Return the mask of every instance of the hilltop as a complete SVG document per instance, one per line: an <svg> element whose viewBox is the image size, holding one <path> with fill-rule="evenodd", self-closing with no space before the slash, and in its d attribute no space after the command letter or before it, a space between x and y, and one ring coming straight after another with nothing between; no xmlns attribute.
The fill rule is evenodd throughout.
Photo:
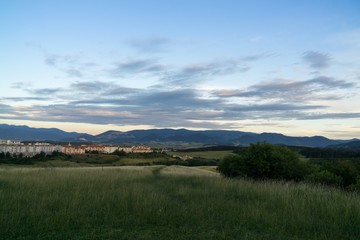
<svg viewBox="0 0 360 240"><path fill-rule="evenodd" d="M276 133L257 133L237 131L221 130L206 130L198 131L183 129L161 129L135 130L124 132L111 130L97 135L92 135L84 133L68 132L55 128L33 128L26 126L20 126L0 124L0 139L9 139L25 141L30 141L85 142L116 144L134 144L165 145L170 144L180 145L184 143L192 143L198 145L218 145L245 146L253 143L265 141L274 144L293 146L318 147L324 147L345 144L355 140L335 140L320 136L314 136L294 137Z"/></svg>

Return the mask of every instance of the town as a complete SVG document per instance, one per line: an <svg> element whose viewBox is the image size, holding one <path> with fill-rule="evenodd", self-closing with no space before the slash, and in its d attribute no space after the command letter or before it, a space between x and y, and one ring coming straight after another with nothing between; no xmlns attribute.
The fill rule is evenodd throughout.
<svg viewBox="0 0 360 240"><path fill-rule="evenodd" d="M84 154L88 152L108 153L112 153L116 151L123 151L126 153L150 153L154 151L151 147L146 146L142 145L128 146L113 145L97 144L84 145L76 146L72 146L70 143L66 145L54 144L49 143L45 142L25 143L18 141L6 140L2 140L0 143L0 153L9 153L12 155L18 155L20 154L26 157L31 157L42 152L46 154L51 154L56 151L71 155L74 154Z"/></svg>

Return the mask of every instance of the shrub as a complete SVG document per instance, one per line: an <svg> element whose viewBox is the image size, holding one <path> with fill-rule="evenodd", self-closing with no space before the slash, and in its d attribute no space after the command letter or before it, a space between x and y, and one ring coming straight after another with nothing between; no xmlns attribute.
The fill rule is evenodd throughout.
<svg viewBox="0 0 360 240"><path fill-rule="evenodd" d="M339 176L327 170L323 169L323 170L318 171L306 176L305 179L305 181L312 183L327 185L332 186L341 186L342 184L342 178Z"/></svg>
<svg viewBox="0 0 360 240"><path fill-rule="evenodd" d="M358 176L355 183L352 184L348 186L348 190L355 191L360 193L360 176Z"/></svg>
<svg viewBox="0 0 360 240"><path fill-rule="evenodd" d="M352 162L347 160L343 160L338 162L337 163L334 167L333 173L337 175L342 178L342 181L343 187L346 187L352 184L355 184L357 180L357 175L358 173L356 168Z"/></svg>
<svg viewBox="0 0 360 240"><path fill-rule="evenodd" d="M222 161L220 163L218 167L219 172L225 176L230 177L243 177L255 179L279 179L300 181L303 178L305 169L304 164L301 163L297 154L296 154L286 147L273 145L268 143L258 143L250 145L250 146L242 151L237 155L227 157Z"/></svg>
<svg viewBox="0 0 360 240"><path fill-rule="evenodd" d="M324 181L324 184L331 185L335 185L347 189L351 189L357 184L357 180L360 176L359 165L359 160L355 159L350 160L338 159L318 159L314 160L310 160L307 165L312 168L311 173L306 178L307 180L312 179L311 181L320 182ZM338 179L340 178L342 180L334 184L332 181L330 176L326 173L318 173L326 169L326 172L330 173ZM326 180L326 179L320 180L325 177L329 177L330 179ZM321 174L326 174L322 177ZM326 183L329 182L329 184ZM316 178L314 179L311 178Z"/></svg>

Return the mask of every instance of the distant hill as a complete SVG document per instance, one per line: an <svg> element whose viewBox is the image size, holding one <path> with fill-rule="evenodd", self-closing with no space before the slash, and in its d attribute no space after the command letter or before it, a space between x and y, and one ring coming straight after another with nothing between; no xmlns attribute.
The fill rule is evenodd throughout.
<svg viewBox="0 0 360 240"><path fill-rule="evenodd" d="M328 146L328 147L333 148L345 150L349 150L358 151L360 152L360 140L357 139L344 143Z"/></svg>
<svg viewBox="0 0 360 240"><path fill-rule="evenodd" d="M178 143L183 142L192 143L215 144L219 144L224 143L232 145L236 144L234 141L238 138L246 134L251 135L254 133L249 133L237 131L213 130L199 131L195 131L184 129L151 129L149 130L135 130L126 132L110 131L95 136L95 139L100 142L106 142L110 143L117 142L142 143L161 142L159 143L173 142Z"/></svg>
<svg viewBox="0 0 360 240"><path fill-rule="evenodd" d="M6 139L25 141L66 141L70 140L72 141L91 140L94 136L87 134L83 133L71 132L66 132L56 128L33 128L26 126L19 126L3 124L0 124L0 139L8 140Z"/></svg>
<svg viewBox="0 0 360 240"><path fill-rule="evenodd" d="M292 137L276 133L262 133L260 134L248 132L220 130L212 130L196 131L184 129L162 129L136 130L124 132L111 130L95 136L83 133L67 132L54 128L32 128L25 126L17 126L0 124L0 139L8 139L28 141L72 141L76 142L83 141L98 143L127 144L148 144L152 145L161 144L165 145L168 143L178 144L185 143L193 143L207 145L220 145L243 146L258 142L267 142L277 144L292 146L323 147L345 144L351 144L351 140L332 140L321 136L305 137Z"/></svg>
<svg viewBox="0 0 360 240"><path fill-rule="evenodd" d="M261 142L265 141L270 143L294 146L319 147L326 147L326 146L348 142L347 140L332 140L321 136L307 137L291 137L275 133L264 133L258 134L249 132L218 130L195 131L184 129L152 129L150 130L137 130L125 132L113 131L105 132L94 137L94 140L98 142L109 143L145 143L149 144L154 143L180 143L184 142L189 143L199 143L211 145L248 145L252 143Z"/></svg>

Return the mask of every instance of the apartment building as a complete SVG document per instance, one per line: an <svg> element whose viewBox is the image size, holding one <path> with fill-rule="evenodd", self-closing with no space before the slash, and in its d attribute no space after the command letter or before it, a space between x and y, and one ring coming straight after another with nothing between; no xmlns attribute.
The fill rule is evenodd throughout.
<svg viewBox="0 0 360 240"><path fill-rule="evenodd" d="M127 153L150 153L154 151L148 146L131 146L133 147L114 145L90 145L72 146L71 144L60 146L62 145L55 145L48 143L34 143L24 144L24 143L7 140L5 141L0 141L0 152L13 154L17 154L17 155L21 153L25 156L29 156L30 157L43 152L47 154L51 154L52 152L57 151L61 152L65 154L83 154L94 151L101 153L112 153L116 151L123 151Z"/></svg>
<svg viewBox="0 0 360 240"><path fill-rule="evenodd" d="M62 150L62 146L58 145L54 145L47 143L32 143L26 144L19 142L12 141L6 140L8 141L1 141L0 144L0 152L4 152L5 153L9 152L11 155L15 154L17 155L21 153L25 156L29 156L30 157L40 153L43 152L47 154L51 154L53 151L57 151L61 152Z"/></svg>

